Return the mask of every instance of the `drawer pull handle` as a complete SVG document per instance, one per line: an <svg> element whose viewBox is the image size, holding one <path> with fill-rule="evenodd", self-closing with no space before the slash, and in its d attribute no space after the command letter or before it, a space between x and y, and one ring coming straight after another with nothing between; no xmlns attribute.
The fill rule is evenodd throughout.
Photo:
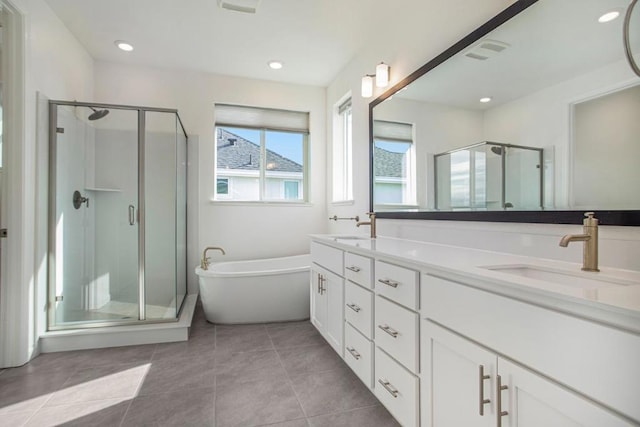
<svg viewBox="0 0 640 427"><path fill-rule="evenodd" d="M388 279L378 279L378 282L382 283L391 287L396 288L398 287L399 283L397 282L392 281Z"/></svg>
<svg viewBox="0 0 640 427"><path fill-rule="evenodd" d="M354 304L347 304L347 308L348 307L357 313L361 311L361 309L358 305Z"/></svg>
<svg viewBox="0 0 640 427"><path fill-rule="evenodd" d="M492 401L484 397L484 380L490 379L490 375L484 373L484 366L480 364L479 369L479 412L480 416L484 416L484 405L489 403Z"/></svg>
<svg viewBox="0 0 640 427"><path fill-rule="evenodd" d="M399 397L398 396L399 392L395 387L394 388L388 380L384 379L378 379L378 382L395 398Z"/></svg>
<svg viewBox="0 0 640 427"><path fill-rule="evenodd" d="M355 349L350 347L346 347L349 353L357 360L358 360L362 357L361 356Z"/></svg>
<svg viewBox="0 0 640 427"><path fill-rule="evenodd" d="M361 270L362 269L356 266L347 266L345 268L356 273L360 272Z"/></svg>
<svg viewBox="0 0 640 427"><path fill-rule="evenodd" d="M399 334L400 333L387 325L378 325L379 328L396 339Z"/></svg>
<svg viewBox="0 0 640 427"><path fill-rule="evenodd" d="M496 389L497 417L497 427L502 427L502 417L509 415L508 411L502 411L502 391L507 390L508 386L502 384L502 379L500 375L497 375Z"/></svg>

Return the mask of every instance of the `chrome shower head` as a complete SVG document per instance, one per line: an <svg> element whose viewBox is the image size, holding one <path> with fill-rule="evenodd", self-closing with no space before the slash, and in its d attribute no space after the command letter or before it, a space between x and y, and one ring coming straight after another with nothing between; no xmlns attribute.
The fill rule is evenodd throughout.
<svg viewBox="0 0 640 427"><path fill-rule="evenodd" d="M88 108L89 108L94 112L88 116L88 119L92 121L100 119L104 117L108 114L109 114L109 110L105 109L101 110L98 110L94 108L89 106Z"/></svg>
<svg viewBox="0 0 640 427"><path fill-rule="evenodd" d="M503 153L503 147L499 146L491 146L490 150L495 154L498 155L502 155Z"/></svg>

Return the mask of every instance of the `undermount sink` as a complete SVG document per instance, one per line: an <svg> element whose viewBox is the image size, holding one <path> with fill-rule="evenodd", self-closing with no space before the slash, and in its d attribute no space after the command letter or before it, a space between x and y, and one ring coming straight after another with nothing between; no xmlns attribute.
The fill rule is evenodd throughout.
<svg viewBox="0 0 640 427"><path fill-rule="evenodd" d="M494 271L542 281L546 282L585 290L590 289L598 289L610 287L621 286L638 285L635 282L608 276L604 276L600 273L594 272L571 271L521 264L516 265L486 266L482 268Z"/></svg>
<svg viewBox="0 0 640 427"><path fill-rule="evenodd" d="M370 238L366 236L350 235L331 235L330 238L337 240L369 240Z"/></svg>

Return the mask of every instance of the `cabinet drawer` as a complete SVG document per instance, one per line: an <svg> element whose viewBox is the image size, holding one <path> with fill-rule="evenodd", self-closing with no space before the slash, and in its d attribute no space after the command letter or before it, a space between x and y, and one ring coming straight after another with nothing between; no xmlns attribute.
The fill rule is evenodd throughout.
<svg viewBox="0 0 640 427"><path fill-rule="evenodd" d="M418 310L418 303L419 275L417 271L398 266L381 261L376 261L375 266L375 286L376 292L398 303L414 310Z"/></svg>
<svg viewBox="0 0 640 427"><path fill-rule="evenodd" d="M345 352L344 357L347 364L363 382L369 389L373 388L373 343L363 336L352 326L347 323L345 327Z"/></svg>
<svg viewBox="0 0 640 427"><path fill-rule="evenodd" d="M376 347L375 354L375 375L374 392L377 397L402 426L407 427L413 427L418 425L418 389L419 385L418 378L413 375L396 362L383 351Z"/></svg>
<svg viewBox="0 0 640 427"><path fill-rule="evenodd" d="M344 272L345 278L368 288L373 288L372 274L373 270L373 260L370 258L346 252L345 255L344 268L345 268Z"/></svg>
<svg viewBox="0 0 640 427"><path fill-rule="evenodd" d="M402 307L379 296L376 296L375 309L375 344L383 349L410 370L415 373L419 372L418 343L418 323L419 319L417 314Z"/></svg>
<svg viewBox="0 0 640 427"><path fill-rule="evenodd" d="M373 339L372 329L373 317L373 293L353 283L347 281L345 289L345 319L360 331L364 335L369 339Z"/></svg>
<svg viewBox="0 0 640 427"><path fill-rule="evenodd" d="M342 276L343 272L343 251L323 244L312 241L310 248L312 261L323 267L332 271Z"/></svg>

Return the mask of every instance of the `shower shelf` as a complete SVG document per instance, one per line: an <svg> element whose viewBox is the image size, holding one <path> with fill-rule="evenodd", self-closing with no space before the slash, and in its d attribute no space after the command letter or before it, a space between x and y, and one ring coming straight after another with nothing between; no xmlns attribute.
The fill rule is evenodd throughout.
<svg viewBox="0 0 640 427"><path fill-rule="evenodd" d="M87 187L84 189L88 191L107 192L120 192L123 190L116 188L105 188L91 187Z"/></svg>

